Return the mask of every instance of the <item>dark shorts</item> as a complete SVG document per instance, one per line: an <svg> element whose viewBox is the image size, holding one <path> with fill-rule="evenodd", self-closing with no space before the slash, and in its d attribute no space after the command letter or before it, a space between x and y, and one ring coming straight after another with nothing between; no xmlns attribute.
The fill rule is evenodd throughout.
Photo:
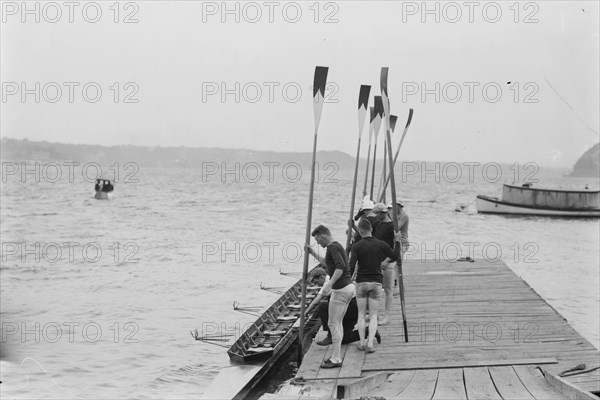
<svg viewBox="0 0 600 400"><path fill-rule="evenodd" d="M368 298L376 300L380 300L382 295L382 284L375 282L361 282L356 284L356 294L357 298Z"/></svg>

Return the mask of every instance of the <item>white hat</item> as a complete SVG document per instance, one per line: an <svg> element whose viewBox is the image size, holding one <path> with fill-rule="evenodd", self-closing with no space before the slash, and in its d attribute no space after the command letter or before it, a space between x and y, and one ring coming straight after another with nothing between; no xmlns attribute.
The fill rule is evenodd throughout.
<svg viewBox="0 0 600 400"><path fill-rule="evenodd" d="M374 208L374 202L370 199L368 195L366 195L363 199L362 205L360 209L360 210L364 210L368 209L370 210Z"/></svg>
<svg viewBox="0 0 600 400"><path fill-rule="evenodd" d="M396 203L398 206L403 207L404 207L402 203L398 200L397 199ZM393 203L391 202L389 202L387 206L389 208L393 208Z"/></svg>

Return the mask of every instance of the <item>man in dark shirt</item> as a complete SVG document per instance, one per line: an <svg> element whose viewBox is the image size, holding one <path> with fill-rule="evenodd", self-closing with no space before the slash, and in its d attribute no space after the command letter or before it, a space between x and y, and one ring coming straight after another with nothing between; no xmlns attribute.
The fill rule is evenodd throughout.
<svg viewBox="0 0 600 400"><path fill-rule="evenodd" d="M350 269L354 271L358 262L358 266L355 271L357 284L356 293L358 309L358 330L360 338L360 342L359 349L365 350L369 353L374 353L374 334L377 330L377 314L381 297L383 277L382 268L386 266L392 261L396 260L394 253L390 247L384 242L372 236L372 228L370 222L363 218L358 225L358 230L363 239L352 247L350 263ZM368 304L370 315L369 330L371 333L365 342L365 329L366 325L365 320L367 305Z"/></svg>
<svg viewBox="0 0 600 400"><path fill-rule="evenodd" d="M312 235L320 246L327 249L325 257L320 256L308 245L306 251L317 259L321 264L326 266L327 273L330 277L329 281L323 285L324 292L331 290L331 294L329 304L329 315L328 326L332 336L332 342L333 352L331 357L323 362L321 368L332 368L341 367L342 363L341 350L341 344L344 334L342 321L348 306L354 294L354 286L351 281L351 274L349 269L346 251L340 243L334 240L329 229L323 225L319 225L313 230Z"/></svg>
<svg viewBox="0 0 600 400"><path fill-rule="evenodd" d="M315 343L318 345L325 346L332 344L332 338L328 327L329 311L329 297L330 293L325 293L322 288L306 310L307 315L313 308L317 307L317 313L321 321L323 329L327 334L326 338ZM358 310L356 297L352 297L342 322L344 332L342 344L352 343L361 340L358 331L354 329L358 319ZM309 279L310 284L317 286L323 286L326 281L326 274L325 270L321 268L316 268ZM378 343L381 343L381 337L379 332L375 332L375 337ZM366 333L368 336L368 327Z"/></svg>

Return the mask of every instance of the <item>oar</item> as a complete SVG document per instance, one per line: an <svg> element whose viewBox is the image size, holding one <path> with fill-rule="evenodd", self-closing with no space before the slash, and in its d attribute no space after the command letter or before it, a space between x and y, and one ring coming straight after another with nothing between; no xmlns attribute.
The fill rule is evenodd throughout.
<svg viewBox="0 0 600 400"><path fill-rule="evenodd" d="M391 143L390 114L390 107L387 86L387 82L388 68L382 68L381 78L380 82L383 101L384 114L386 126L386 136L388 143ZM394 233L398 231L397 200L393 166L392 151L391 146L387 146L390 168L389 175L391 183L392 207L392 214ZM405 305L402 266L402 262L397 263L399 270L399 279L398 281L400 294L405 342L408 342L408 335ZM396 238L396 235L394 235L395 248L399 250L400 257L402 256L401 245Z"/></svg>
<svg viewBox="0 0 600 400"><path fill-rule="evenodd" d="M380 181L379 191L378 198L379 198L381 194L382 201L384 204L385 202L385 191L383 192L381 191L382 189L384 177L388 175L386 175L387 151L388 144L386 136L384 137L384 158L383 162L382 175Z"/></svg>
<svg viewBox="0 0 600 400"><path fill-rule="evenodd" d="M354 175L353 186L351 199L350 214L348 222L348 229L346 247L348 253L350 250L351 239L353 231L353 220L358 172L361 141L369 98L370 90L371 87L367 85L361 85L359 94L358 107L358 128L359 132Z"/></svg>
<svg viewBox="0 0 600 400"><path fill-rule="evenodd" d="M391 192L392 196L393 218L394 232L398 231L397 201L393 168L392 153L391 147L388 147L388 152L390 167ZM397 262L399 278L398 281L400 294L403 323L405 339L405 342L408 342L408 335L405 302L403 279L402 260ZM399 251L399 256L402 257L401 244L395 237L395 246ZM391 138L391 133L389 129L386 134L389 140Z"/></svg>
<svg viewBox="0 0 600 400"><path fill-rule="evenodd" d="M375 115L374 107L370 107L370 116L369 135L368 156L366 165L366 169L364 185L362 194L363 198L367 195L367 189L369 170L372 139L374 128L374 123Z"/></svg>
<svg viewBox="0 0 600 400"><path fill-rule="evenodd" d="M314 110L314 115L315 125L313 147L311 170L311 178L309 196L307 221L306 226L304 263L303 265L301 298L300 323L298 341L298 361L300 362L302 358L302 344L304 337L305 309L306 305L306 282L308 274L309 255L308 248L310 244L313 201L315 176L316 154L318 131L324 100L325 89L327 80L328 67L323 67L317 66L315 70L313 88Z"/></svg>
<svg viewBox="0 0 600 400"><path fill-rule="evenodd" d="M384 168L381 175L380 179L380 183L378 195L379 202L386 203L386 199L384 185L384 181L387 177L386 171L387 163L387 146L386 148L384 158ZM394 115L390 115L390 125L392 136L395 131L395 128L397 120L397 116ZM386 140L386 146L388 145ZM391 146L391 142L389 145Z"/></svg>
<svg viewBox="0 0 600 400"><path fill-rule="evenodd" d="M399 153L403 143L404 139L409 128L412 120L413 114L413 109L409 109L409 113L406 125L405 126L400 142L398 146L393 160L393 164L391 165L395 166ZM388 173L388 176L385 182L383 187L383 191L385 191L390 181L390 176Z"/></svg>
<svg viewBox="0 0 600 400"><path fill-rule="evenodd" d="M385 131L390 130L389 123L389 115L390 109L389 98L387 94L387 84L389 67L384 67L381 69L380 80L380 85L382 101L383 111L383 116L385 119ZM384 158L382 171L384 176L386 176L387 151L387 147L391 144L388 143L386 135L384 133ZM379 193L377 198L380 198L380 202L383 201L385 202L385 191L382 191L382 185L384 177L382 178L379 188Z"/></svg>
<svg viewBox="0 0 600 400"><path fill-rule="evenodd" d="M381 96L375 96L374 99L375 116L374 125L374 142L375 142L373 155L372 168L371 184L370 193L370 199L373 199L375 171L376 163L377 146L377 142L382 120L383 114L383 109L382 100Z"/></svg>

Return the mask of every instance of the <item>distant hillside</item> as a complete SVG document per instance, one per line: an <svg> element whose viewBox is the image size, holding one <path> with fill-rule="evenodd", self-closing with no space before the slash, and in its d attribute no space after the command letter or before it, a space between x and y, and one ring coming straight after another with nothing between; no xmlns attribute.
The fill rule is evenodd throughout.
<svg viewBox="0 0 600 400"><path fill-rule="evenodd" d="M597 143L585 152L578 160L575 164L572 172L569 176L578 177L600 177L600 143Z"/></svg>
<svg viewBox="0 0 600 400"><path fill-rule="evenodd" d="M201 167L203 163L211 162L231 164L237 162L241 163L254 162L260 163L267 162L281 163L294 162L304 165L310 165L312 158L312 153L260 151L241 149L167 147L113 146L87 145L52 143L44 141L39 142L7 138L2 138L0 154L3 161L63 161L96 162L100 164L107 165L117 162L136 162L139 166L150 167ZM354 158L340 151L323 151L318 153L318 162L322 164L329 162L336 163L340 169L354 168Z"/></svg>

